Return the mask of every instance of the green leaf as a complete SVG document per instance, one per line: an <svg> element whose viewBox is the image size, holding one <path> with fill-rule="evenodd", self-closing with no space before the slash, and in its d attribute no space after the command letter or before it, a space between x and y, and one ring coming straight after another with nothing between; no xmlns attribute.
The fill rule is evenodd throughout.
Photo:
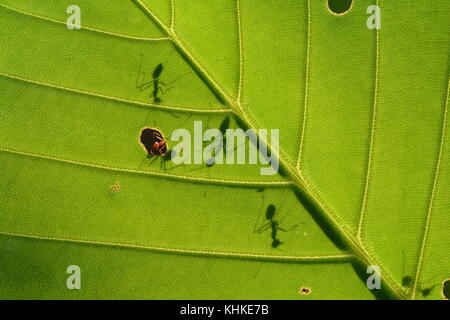
<svg viewBox="0 0 450 320"><path fill-rule="evenodd" d="M349 10L336 16L327 7L328 1L285 1L281 3L238 0L191 1L183 0L76 1L81 10L81 29L67 29L69 0L0 0L0 171L0 298L79 299L97 298L204 299L370 299L374 298L441 299L442 282L449 278L450 152L448 114L450 31L448 17L450 2L442 0L430 2L354 1ZM272 176L260 175L260 165L177 165L159 158L149 158L139 141L142 128L157 128L168 140L173 129L185 128L193 132L193 121L202 121L203 128L280 129L280 174ZM380 266L382 281L380 291L366 288L367 266ZM66 269L73 264L81 268L81 290L68 290ZM366 24L370 4L381 7L381 29L370 30ZM281 245L273 249L270 228L263 228L271 214L286 232L277 232ZM162 91L138 90L140 81L154 77L167 85ZM302 288L310 288L310 294L302 294Z"/></svg>

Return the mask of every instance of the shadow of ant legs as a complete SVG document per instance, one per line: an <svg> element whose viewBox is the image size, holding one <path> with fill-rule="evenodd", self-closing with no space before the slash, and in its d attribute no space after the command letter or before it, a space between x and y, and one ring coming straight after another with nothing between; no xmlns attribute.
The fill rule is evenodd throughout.
<svg viewBox="0 0 450 320"><path fill-rule="evenodd" d="M291 231L297 228L300 224L295 225L292 227L288 229L283 228L279 227L279 224L283 223L281 219L277 224L276 222L276 227L272 227L272 248L278 249L282 250L278 247L283 244L284 244L277 236L278 231L281 231L286 233ZM273 222L270 223L273 224Z"/></svg>
<svg viewBox="0 0 450 320"><path fill-rule="evenodd" d="M278 247L284 243L279 239L277 235L279 231L286 232L292 231L298 227L301 223L295 225L289 228L283 228L279 226L283 223L288 214L283 215L279 220L277 214L280 209L277 210L275 205L271 204L267 207L265 217L266 222L262 224L259 228L254 227L253 232L260 234L270 229L272 242L271 247L275 249L280 249Z"/></svg>
<svg viewBox="0 0 450 320"><path fill-rule="evenodd" d="M164 83L166 82L161 82L160 80L158 88L161 93L162 94L166 94L164 93L171 92L169 91L175 88L169 84Z"/></svg>
<svg viewBox="0 0 450 320"><path fill-rule="evenodd" d="M295 225L290 228L286 229L279 227L278 228L279 231L288 232L289 232L299 227L302 224L297 224ZM281 221L280 222L281 224Z"/></svg>
<svg viewBox="0 0 450 320"><path fill-rule="evenodd" d="M401 281L402 287L403 287L410 290L413 288L413 281L414 281L412 277L408 275L405 275L406 256L404 250L402 250L403 258L402 279L402 283ZM417 288L420 292L424 298L425 297L426 297L432 293L433 289L437 287L439 284L432 285L431 287L426 288L422 288L422 284L418 283L417 284ZM436 280L436 276L426 281L427 282L435 281L434 280L435 278ZM430 258L432 255L431 253Z"/></svg>
<svg viewBox="0 0 450 320"><path fill-rule="evenodd" d="M152 166L155 161L159 159L160 161L160 168L165 171L168 170L172 170L181 165L175 165L175 166L171 168L167 168L166 163L166 162L171 160L171 151L168 151L164 156L160 156L147 154L143 159L139 168L140 169L141 169L143 164L146 160L149 160L148 165L151 166ZM183 165L185 164L180 164Z"/></svg>

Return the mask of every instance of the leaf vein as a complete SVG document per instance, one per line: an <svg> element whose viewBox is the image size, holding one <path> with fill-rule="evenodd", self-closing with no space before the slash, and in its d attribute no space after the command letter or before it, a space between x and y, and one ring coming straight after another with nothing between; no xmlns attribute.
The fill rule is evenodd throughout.
<svg viewBox="0 0 450 320"><path fill-rule="evenodd" d="M144 245L140 244L132 244L113 242L93 240L74 239L54 237L0 231L0 235L42 240L57 241L64 242L106 246L136 249L143 249L162 253L185 254L207 256L227 258L234 259L238 258L252 260L265 260L277 262L302 262L319 263L342 262L347 262L353 259L355 257L349 254L335 255L300 256L290 255L276 255L260 254L237 252L227 252L189 249L162 247Z"/></svg>
<svg viewBox="0 0 450 320"><path fill-rule="evenodd" d="M379 31L380 30L376 29L376 45L375 68L375 75L373 101L372 116L368 154L367 172L366 173L364 191L359 218L357 233L357 237L361 242L361 236L364 219L367 203L372 166L373 159L374 155L374 142L376 125L378 102L379 76L379 70L380 48ZM378 0L377 0L376 4L378 7Z"/></svg>
<svg viewBox="0 0 450 320"><path fill-rule="evenodd" d="M0 152L2 152L20 155L28 157L43 159L48 160L75 165L99 169L120 172L145 175L157 177L162 177L175 180L206 183L220 185L252 186L283 187L291 185L291 181L269 181L265 182L259 181L231 180L219 179L203 178L186 176L155 172L129 169L95 164L76 160L64 159L56 157L26 152L0 147Z"/></svg>
<svg viewBox="0 0 450 320"><path fill-rule="evenodd" d="M0 76L20 81L42 86L50 87L56 89L67 91L74 93L100 98L112 101L121 102L129 104L147 107L151 107L155 109L165 110L176 111L187 113L229 113L233 111L226 109L205 109L183 108L170 106L166 106L154 104L132 100L116 97L94 92L71 88L68 87L41 81L28 79L21 77L0 72Z"/></svg>
<svg viewBox="0 0 450 320"><path fill-rule="evenodd" d="M445 105L443 115L442 127L439 141L440 141L439 151L436 163L436 165L429 202L427 210L427 214L425 226L422 241L419 259L417 264L417 268L412 291L412 297L413 301L415 298L418 282L420 275L426 245L426 241L428 237L429 227L431 219L436 191L441 167L443 150L445 145L448 116L448 104L450 92L450 80L448 77L447 91Z"/></svg>
<svg viewBox="0 0 450 320"><path fill-rule="evenodd" d="M167 37L157 37L153 38L147 37L142 37L129 35L113 32L108 31L92 27L83 24L80 29L82 29L115 37L133 40L144 41L171 41L171 39ZM0 6L8 10L15 12L19 14L26 15L35 18L67 26L67 22L62 21L48 17L24 11L2 4Z"/></svg>
<svg viewBox="0 0 450 320"><path fill-rule="evenodd" d="M304 147L304 138L306 133L307 115L307 109L309 89L310 58L311 44L311 7L310 0L307 0L307 14L308 18L307 19L307 47L305 67L305 83L304 94L303 113L302 126L300 139L299 152L297 160L297 164L296 166L298 170L300 170L301 160Z"/></svg>

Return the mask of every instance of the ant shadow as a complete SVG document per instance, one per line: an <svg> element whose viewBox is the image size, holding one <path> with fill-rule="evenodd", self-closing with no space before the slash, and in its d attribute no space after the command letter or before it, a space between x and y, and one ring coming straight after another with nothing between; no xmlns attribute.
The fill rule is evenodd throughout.
<svg viewBox="0 0 450 320"><path fill-rule="evenodd" d="M413 277L409 275L405 275L405 271L406 261L405 251L403 250L402 252L403 256L402 281L401 283L403 288L409 289L413 289ZM423 288L422 289L422 284L418 284L418 290L419 290L423 297L428 297L432 292L438 285L439 284L432 285L431 287ZM436 277L434 277L428 281L425 282L428 282L433 281Z"/></svg>
<svg viewBox="0 0 450 320"><path fill-rule="evenodd" d="M264 216L264 221L261 221L261 213L259 214L257 219L254 224L253 233L258 234L262 234L269 230L271 241L271 247L274 249L279 249L280 246L286 242L281 241L279 237L279 232L287 233L299 227L303 223L297 224L288 228L282 226L283 223L288 215L288 213L280 217L279 211L274 204L269 204L266 208ZM260 188L256 191L262 194L262 202L260 210L260 213L265 205L265 188Z"/></svg>
<svg viewBox="0 0 450 320"><path fill-rule="evenodd" d="M159 104L163 101L161 96L166 94L175 88L174 84L181 79L190 74L190 72L182 75L167 83L162 81L161 77L164 70L164 64L160 63L155 67L151 73L147 73L146 69L144 67L144 56L145 55L141 54L140 65L137 74L135 86L136 89L142 92L150 89L150 94L149 96L154 104ZM179 118L178 113L175 117Z"/></svg>

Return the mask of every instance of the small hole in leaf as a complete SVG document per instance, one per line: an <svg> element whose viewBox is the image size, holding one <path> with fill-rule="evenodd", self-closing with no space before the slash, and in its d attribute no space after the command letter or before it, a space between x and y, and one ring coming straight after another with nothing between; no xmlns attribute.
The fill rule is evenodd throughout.
<svg viewBox="0 0 450 320"><path fill-rule="evenodd" d="M340 15L344 14L350 10L352 6L353 0L328 0L328 7L330 11L336 14Z"/></svg>
<svg viewBox="0 0 450 320"><path fill-rule="evenodd" d="M445 299L448 300L450 299L450 279L448 279L444 281L442 285L442 293Z"/></svg>
<svg viewBox="0 0 450 320"><path fill-rule="evenodd" d="M306 287L302 287L299 289L299 293L303 295L307 295L311 294L311 289Z"/></svg>

